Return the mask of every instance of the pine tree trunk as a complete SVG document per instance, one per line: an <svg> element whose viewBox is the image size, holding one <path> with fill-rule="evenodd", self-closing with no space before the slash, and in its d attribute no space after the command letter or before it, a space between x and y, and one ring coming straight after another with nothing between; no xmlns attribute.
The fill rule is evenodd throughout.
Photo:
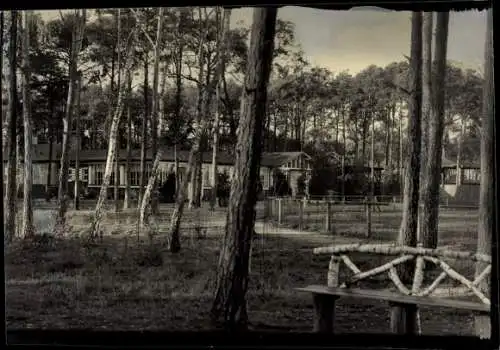
<svg viewBox="0 0 500 350"><path fill-rule="evenodd" d="M58 198L57 229L61 234L65 223L67 207L68 174L69 170L70 138L70 132L72 121L75 98L75 86L78 75L77 69L78 61L78 55L81 50L86 18L86 11L84 8L78 18L79 22L75 24L72 35L71 49L69 65L69 86L67 98L65 115L63 121L63 139L60 163L60 169L58 185Z"/></svg>
<svg viewBox="0 0 500 350"><path fill-rule="evenodd" d="M397 244L409 246L416 246L417 240L418 207L419 201L419 190L421 126L422 82L422 12L412 12L411 41L411 53L409 73L409 79L410 95L408 105L409 116L408 129L408 156L405 168L404 199L403 200L403 215ZM396 306L391 309L391 327L394 332L399 332L404 329L405 331L416 332L416 329L408 329L409 324L416 325L416 319L417 313L410 309ZM404 283L411 283L411 271L413 270L411 264L404 264L398 272Z"/></svg>
<svg viewBox="0 0 500 350"><path fill-rule="evenodd" d="M485 49L484 77L483 106L481 122L481 173L480 190L478 230L477 253L490 255L492 238L495 228L495 179L496 175L495 166L495 130L494 89L493 26L493 14L491 8L487 10L487 19ZM490 316L478 316L475 323L476 331L476 335L482 338L490 338L492 335L491 329ZM485 278L479 286L483 293L490 294L490 281L495 277L492 272L492 279ZM476 263L476 277L486 268L485 263Z"/></svg>
<svg viewBox="0 0 500 350"><path fill-rule="evenodd" d="M7 128L8 132L7 147L7 163L6 195L5 202L7 209L5 213L4 244L12 242L16 232L16 202L17 198L16 189L16 175L17 171L16 166L16 160L17 108L17 76L16 72L17 60L17 54L18 16L18 11L12 10L11 17L9 35L9 49L8 53L9 71L9 94L7 116Z"/></svg>
<svg viewBox="0 0 500 350"><path fill-rule="evenodd" d="M438 243L439 196L440 196L441 167L442 163L442 142L444 130L444 110L447 45L449 14L448 12L438 12L436 21L435 54L435 71L432 83L432 92L433 96L432 111L429 115L428 126L428 143L427 164L421 169L424 174L425 181L421 185L421 189L423 194L422 223L421 241L424 247L429 248L436 248Z"/></svg>
<svg viewBox="0 0 500 350"><path fill-rule="evenodd" d="M24 184L23 209L22 232L22 237L30 237L34 235L33 218L32 195L33 172L32 174L32 142L31 107L30 80L30 57L29 53L30 45L30 31L31 11L25 11L24 16L24 22L22 46L22 85L24 136L25 143L24 152Z"/></svg>
<svg viewBox="0 0 500 350"><path fill-rule="evenodd" d="M104 176L94 214L94 218L91 225L90 234L91 239L97 237L100 232L100 224L102 217L103 206L107 197L107 193L110 182L114 157L117 150L117 144L118 128L121 116L123 112L126 93L126 86L125 88L122 83L118 88L118 100L115 109L110 129L107 157ZM126 77L125 81L131 80L131 72L130 72L133 61L134 51L135 36L134 34L128 44L129 45L125 55L126 59L124 70L126 73Z"/></svg>
<svg viewBox="0 0 500 350"><path fill-rule="evenodd" d="M225 234L219 260L218 273L214 300L211 313L213 322L221 322L225 329L246 329L248 321L246 301L246 295L248 284L249 262L251 247L251 238L254 233L255 215L255 206L257 199L256 190L262 150L262 138L265 119L265 112L267 101L267 86L271 68L277 10L276 8L255 8L254 12L250 44L248 54L248 62L242 98L238 138L233 178L231 188L230 205L228 210Z"/></svg>
<svg viewBox="0 0 500 350"><path fill-rule="evenodd" d="M429 188L428 183L430 180L428 177L427 167L429 162L428 155L429 134L428 129L431 126L429 121L432 116L432 100L433 88L431 80L432 76L432 45L433 23L434 12L424 12L422 23L422 50L423 54L422 65L422 113L421 130L422 134L421 141L420 174L420 198L418 232L418 239L419 243L423 243L423 230L422 223L425 213L423 212L424 208L425 197L428 193Z"/></svg>

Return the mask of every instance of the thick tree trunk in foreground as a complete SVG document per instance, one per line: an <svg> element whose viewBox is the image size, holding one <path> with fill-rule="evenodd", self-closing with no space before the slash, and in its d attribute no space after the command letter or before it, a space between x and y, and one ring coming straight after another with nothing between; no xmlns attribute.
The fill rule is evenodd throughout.
<svg viewBox="0 0 500 350"><path fill-rule="evenodd" d="M25 11L24 16L24 22L22 46L22 87L23 109L24 139L24 168L23 209L22 232L22 237L30 237L34 235L33 218L32 193L33 174L32 169L32 137L31 108L30 77L31 73L29 48L30 50L30 39L31 11Z"/></svg>
<svg viewBox="0 0 500 350"><path fill-rule="evenodd" d="M495 122L494 99L494 84L493 67L494 63L493 52L493 17L492 10L488 8L487 15L487 21L485 47L483 107L481 123L481 174L480 191L477 253L487 254L491 254L491 243L495 228L495 158ZM476 334L482 338L487 338L491 337L491 319L489 315L476 317ZM478 287L485 293L490 296L490 279L486 277ZM476 263L476 277L484 270L486 264Z"/></svg>
<svg viewBox="0 0 500 350"><path fill-rule="evenodd" d="M10 243L14 237L16 232L16 201L17 197L16 190L16 175L17 171L16 166L16 156L17 112L16 108L17 102L17 77L16 73L17 59L17 44L18 22L18 11L11 11L11 16L9 36L9 49L8 53L9 71L9 94L7 116L7 128L8 132L7 147L7 162L6 197L4 201L7 208L5 216L4 243Z"/></svg>
<svg viewBox="0 0 500 350"><path fill-rule="evenodd" d="M67 98L65 115L63 121L64 125L63 130L63 137L58 186L58 205L57 222L58 230L62 232L65 221L65 217L67 209L67 197L69 164L70 142L70 133L72 122L73 113L75 98L75 87L78 76L77 68L78 62L78 55L81 50L87 11L83 9L79 16L78 21L75 25L72 35L71 49L69 67L69 86Z"/></svg>
<svg viewBox="0 0 500 350"><path fill-rule="evenodd" d="M398 244L409 246L416 246L417 240L418 207L419 201L420 148L421 124L420 126L422 95L422 12L412 12L412 18L411 41L411 53L409 73L409 87L410 93L408 105L409 116L408 129L408 156L405 167L405 173L403 207L403 215L398 238ZM391 329L395 332L408 331L407 327L410 325L416 325L417 311L406 308L396 306L391 309ZM411 283L412 264L407 264L398 271L404 283ZM416 332L416 329L411 329L410 332Z"/></svg>
<svg viewBox="0 0 500 350"><path fill-rule="evenodd" d="M421 170L424 175L425 180L421 185L421 192L423 195L421 226L421 241L424 247L429 248L436 248L438 243L438 224L442 155L442 142L444 130L445 77L446 71L447 42L448 32L449 12L437 12L435 47L435 71L432 82L433 96L432 111L428 120L428 125L427 160L426 164Z"/></svg>
<svg viewBox="0 0 500 350"><path fill-rule="evenodd" d="M427 182L429 181L426 171L427 171L429 134L428 129L430 126L429 121L431 117L432 109L432 84L431 80L432 74L432 48L433 26L433 12L423 12L422 35L422 49L423 53L422 66L422 110L421 131L422 135L421 139L420 180L420 202L419 211L418 234L418 241L423 243L422 236L423 203L425 194L424 191L428 190Z"/></svg>
<svg viewBox="0 0 500 350"><path fill-rule="evenodd" d="M254 12L250 45L248 55L248 63L243 92L234 173L231 189L230 204L228 210L225 235L219 259L217 282L211 314L214 322L221 322L226 329L247 329L246 295L248 284L249 262L251 246L251 239L254 232L255 216L255 206L257 199L257 194L256 190L262 150L262 140L267 99L267 87L271 68L277 8L255 8Z"/></svg>
<svg viewBox="0 0 500 350"><path fill-rule="evenodd" d="M98 200L96 206L90 232L90 238L95 238L100 232L100 222L102 218L103 205L107 196L107 192L110 182L114 157L117 150L117 145L118 127L120 120L123 111L126 93L126 87L121 84L118 88L118 100L115 109L110 129L107 157L105 170ZM133 61L134 51L133 46L135 42L135 35L132 33L133 37L129 41L129 47L126 53L126 57L127 57L124 69L126 73L126 82L130 79L131 72L130 72Z"/></svg>

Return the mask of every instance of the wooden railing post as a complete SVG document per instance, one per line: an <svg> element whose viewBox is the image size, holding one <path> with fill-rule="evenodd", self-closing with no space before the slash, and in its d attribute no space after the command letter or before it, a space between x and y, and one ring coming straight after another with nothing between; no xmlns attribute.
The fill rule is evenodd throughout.
<svg viewBox="0 0 500 350"><path fill-rule="evenodd" d="M328 270L327 281L327 285L330 287L337 287L339 284L339 276L341 259L340 256L336 255L332 255L330 261Z"/></svg>

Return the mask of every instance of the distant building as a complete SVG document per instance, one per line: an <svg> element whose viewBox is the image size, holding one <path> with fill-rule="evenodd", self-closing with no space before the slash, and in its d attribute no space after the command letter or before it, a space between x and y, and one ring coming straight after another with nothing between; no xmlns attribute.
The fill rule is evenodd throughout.
<svg viewBox="0 0 500 350"><path fill-rule="evenodd" d="M457 170L457 163L448 159L443 154L442 161L441 196L443 200L451 204L474 205L478 205L479 201L480 175L480 166L479 162L461 162Z"/></svg>
<svg viewBox="0 0 500 350"><path fill-rule="evenodd" d="M268 191L273 185L273 169L279 169L287 176L294 196L297 192L297 179L302 173L311 174L311 157L303 152L274 152L270 153L263 153L261 161L260 178L264 191ZM52 157L49 156L50 145L46 144L34 144L33 149L33 196L39 198L44 197L47 185L55 187L58 181L61 151L61 144L53 145ZM106 149L98 150L81 150L79 155L80 165L80 180L83 189L99 189L103 182L107 153ZM134 149L131 153L129 169L129 184L133 192L139 188L140 174L140 149ZM173 148L165 147L160 165L160 179L161 183L165 182L169 172L175 167L175 154ZM203 152L202 157L202 187L204 191L210 189L211 175L212 152ZM219 173L227 172L230 177L233 173L234 157L224 152L219 152L217 161ZM118 177L120 192L124 192L126 175L125 171L126 150L121 149L119 153L119 168ZM179 178L182 179L186 171L189 151L177 151L177 158L179 165ZM75 183L75 151L70 151L70 170L69 183ZM145 167L146 183L150 175L153 161L151 152L149 149L146 154L146 163ZM113 165L110 186L114 187L115 179L115 169ZM6 176L6 162L4 158L4 173ZM49 166L51 170L49 179ZM22 174L18 174L21 179Z"/></svg>

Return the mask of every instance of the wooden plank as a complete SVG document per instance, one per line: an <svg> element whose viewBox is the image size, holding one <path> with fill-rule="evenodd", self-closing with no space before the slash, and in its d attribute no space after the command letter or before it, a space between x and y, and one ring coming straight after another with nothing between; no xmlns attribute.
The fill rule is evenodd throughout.
<svg viewBox="0 0 500 350"><path fill-rule="evenodd" d="M321 294L332 295L340 297L360 298L367 299L380 300L394 303L407 304L411 304L435 307L444 307L486 313L490 313L490 307L487 305L473 302L429 297L407 296L388 291L375 290L329 287L321 285L312 285L302 288L296 288L297 291L308 292L315 294Z"/></svg>

